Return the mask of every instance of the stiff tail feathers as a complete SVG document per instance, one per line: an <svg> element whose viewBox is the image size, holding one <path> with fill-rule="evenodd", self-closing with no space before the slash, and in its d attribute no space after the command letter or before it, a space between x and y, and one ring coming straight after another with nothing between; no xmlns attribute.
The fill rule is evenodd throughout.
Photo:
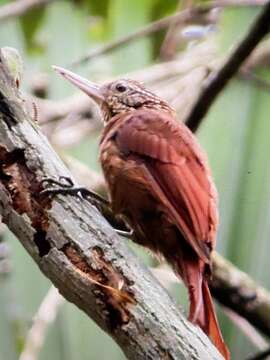
<svg viewBox="0 0 270 360"><path fill-rule="evenodd" d="M202 307L196 320L196 322L209 337L213 343L217 348L226 360L230 360L230 354L228 349L223 339L221 332L216 315L211 295L208 285L207 280L202 280Z"/></svg>
<svg viewBox="0 0 270 360"><path fill-rule="evenodd" d="M205 264L200 260L193 260L189 259L185 262L185 266L181 266L180 274L188 288L189 293L190 305L189 320L193 323L197 325L203 330L226 360L230 360L230 353L223 339L218 323L210 291L208 285L207 280L203 278Z"/></svg>

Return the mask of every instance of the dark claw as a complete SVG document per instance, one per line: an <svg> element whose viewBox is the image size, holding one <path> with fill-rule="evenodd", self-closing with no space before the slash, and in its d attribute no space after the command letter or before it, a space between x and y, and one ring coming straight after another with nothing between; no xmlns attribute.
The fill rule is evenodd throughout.
<svg viewBox="0 0 270 360"><path fill-rule="evenodd" d="M115 217L112 211L110 202L102 197L98 194L83 187L75 187L73 181L67 177L62 176L57 180L50 178L45 178L41 181L41 185L46 188L39 193L44 196L67 195L75 196L88 201L93 205L98 208L105 218L110 222L112 226L119 229L115 229L118 234L122 236L127 238L132 239L134 235L133 230L130 230L122 220L118 221ZM122 228L124 230L119 230Z"/></svg>
<svg viewBox="0 0 270 360"><path fill-rule="evenodd" d="M41 185L43 186L50 185L48 186L55 185L61 188L72 188L74 185L73 180L72 182L71 178L63 176L60 176L58 181L52 178L45 178L41 181ZM46 192L46 189L45 190Z"/></svg>
<svg viewBox="0 0 270 360"><path fill-rule="evenodd" d="M42 187L46 188L39 193L42 195L46 195L48 196L53 195L64 194L62 195L70 194L71 191L73 196L75 194L73 190L74 189L74 185L73 181L69 178L64 176L60 176L58 181L52 178L44 178L41 182ZM78 193L76 193L76 196L78 196Z"/></svg>
<svg viewBox="0 0 270 360"><path fill-rule="evenodd" d="M87 189L83 187L75 187L73 181L69 177L61 176L60 175L59 180L57 180L50 178L46 178L41 181L42 186L49 186L40 192L41 195L46 195L48 196L53 195L53 196L61 194L62 195L69 195L78 197L86 200L95 205L102 204L108 206L110 205L108 201L96 193Z"/></svg>
<svg viewBox="0 0 270 360"><path fill-rule="evenodd" d="M73 187L74 185L74 184L71 178L64 176L60 176L59 178L59 182L64 181L66 182L66 186L68 186ZM63 182L62 183L63 185Z"/></svg>
<svg viewBox="0 0 270 360"><path fill-rule="evenodd" d="M86 198L89 192L87 189L80 187L75 187L73 182L69 177L61 176L60 175L59 180L56 180L52 178L46 178L42 180L41 185L47 187L39 193L42 195L53 195L53 196L61 194L62 195L70 195L82 198Z"/></svg>

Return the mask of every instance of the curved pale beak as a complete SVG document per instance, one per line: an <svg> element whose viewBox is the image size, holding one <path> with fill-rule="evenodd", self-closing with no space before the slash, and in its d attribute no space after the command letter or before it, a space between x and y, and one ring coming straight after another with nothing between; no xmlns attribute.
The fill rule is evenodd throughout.
<svg viewBox="0 0 270 360"><path fill-rule="evenodd" d="M56 71L73 84L85 93L99 104L100 104L106 100L102 94L100 86L76 74L68 70L58 66L52 66L55 71Z"/></svg>

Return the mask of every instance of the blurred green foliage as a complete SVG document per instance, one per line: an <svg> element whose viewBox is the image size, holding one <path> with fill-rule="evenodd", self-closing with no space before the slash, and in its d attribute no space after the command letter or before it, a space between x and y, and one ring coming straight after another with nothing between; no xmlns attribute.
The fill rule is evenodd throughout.
<svg viewBox="0 0 270 360"><path fill-rule="evenodd" d="M270 228L270 186L269 143L270 123L268 117L270 110L269 94L248 83L234 80L218 100L205 120L199 132L199 138L208 153L220 196L220 226L218 238L218 250L266 287L270 287L270 279L268 275L270 246L269 240ZM73 1L56 1L45 8L35 9L20 18L13 18L0 25L0 46L13 46L22 53L25 65L24 88L28 89L30 76L37 71L48 72L50 81L49 88L50 99L59 99L73 93L74 89L52 72L50 66L54 64L65 66L89 50L133 31L155 19L169 14L175 11L178 5L178 0L81 0ZM0 360L13 360L18 358L33 317L50 285L16 239L7 231L6 238L11 247L12 273L0 279ZM40 356L42 360L105 359L118 360L125 359L117 345L80 311L70 304L65 303L54 324L50 329ZM81 74L96 78L103 78L141 68L156 61L157 50L165 32L161 32L121 48L109 55L95 60L79 69ZM227 53L230 47L246 30L255 13L254 9L231 9L225 11L219 30L218 39L221 54ZM234 359L243 359L254 349L248 340L242 336L238 329L222 315L222 326ZM90 137L73 149L73 155L97 170L97 138ZM179 286L173 292L179 302L183 302L179 297ZM260 75L269 79L269 73L265 72ZM0 1L1 5L9 1Z"/></svg>

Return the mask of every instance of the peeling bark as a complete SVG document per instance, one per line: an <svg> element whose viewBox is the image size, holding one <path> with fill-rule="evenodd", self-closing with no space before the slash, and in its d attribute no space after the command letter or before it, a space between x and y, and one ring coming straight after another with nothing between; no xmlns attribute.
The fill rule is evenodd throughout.
<svg viewBox="0 0 270 360"><path fill-rule="evenodd" d="M166 292L127 247L124 240L120 239L96 208L90 205L87 201L61 196L51 199L40 194L42 187L42 180L46 177L70 176L69 172L54 152L37 126L25 112L17 90L8 74L3 60L0 55L0 210L3 220L17 237L45 275L51 280L65 298L75 304L97 323L105 331L114 338L129 359L206 359L223 359L201 330L189 323Z"/></svg>

